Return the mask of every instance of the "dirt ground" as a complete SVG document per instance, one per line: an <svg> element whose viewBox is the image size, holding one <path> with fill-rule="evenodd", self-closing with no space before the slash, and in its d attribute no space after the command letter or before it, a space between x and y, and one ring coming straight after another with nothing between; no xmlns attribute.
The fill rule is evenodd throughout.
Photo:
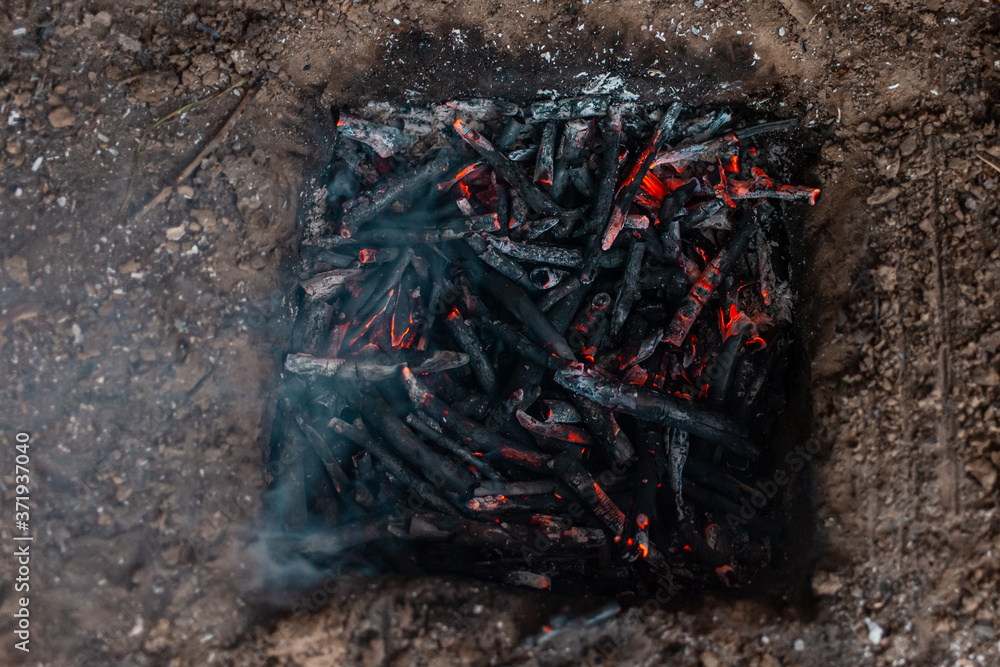
<svg viewBox="0 0 1000 667"><path fill-rule="evenodd" d="M661 0L282 2L271 0L69 0L50 4L5 0L0 9L0 234L0 425L4 521L0 523L0 662L45 665L748 665L1000 665L997 625L1000 336L997 171L976 156L1000 164L996 122L1000 89L1000 5L979 0L815 0L813 17L794 0L666 2ZM809 324L814 434L823 447L811 474L816 526L801 595L753 599L677 598L537 646L530 640L552 616L570 608L565 600L464 581L333 578L307 597L274 603L253 592L262 572L254 541L262 483L261 446L267 441L281 348L287 344L283 263L294 251L301 196L330 153L330 106L489 94L524 102L546 90L578 92L604 72L621 77L623 88L647 100L692 99L749 106L774 117L802 115L822 145L796 180L824 191L801 227L808 254L800 268L800 313ZM16 573L14 434L31 433L31 654L15 650ZM140 219L132 215L189 163L239 101L232 92L151 130L156 119L242 79L264 83L224 141L167 202Z"/></svg>

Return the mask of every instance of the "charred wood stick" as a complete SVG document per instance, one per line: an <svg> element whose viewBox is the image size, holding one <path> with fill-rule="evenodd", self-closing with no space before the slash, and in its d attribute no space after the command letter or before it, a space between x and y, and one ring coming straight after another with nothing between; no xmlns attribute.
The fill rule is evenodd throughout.
<svg viewBox="0 0 1000 667"><path fill-rule="evenodd" d="M491 171L490 177L496 196L495 208L498 219L501 232L503 232L509 228L510 214L510 204L509 191L506 185L498 181L495 171Z"/></svg>
<svg viewBox="0 0 1000 667"><path fill-rule="evenodd" d="M453 404L454 407L466 416L477 421L481 421L485 419L489 411L491 401L488 396L475 392L471 392Z"/></svg>
<svg viewBox="0 0 1000 667"><path fill-rule="evenodd" d="M725 171L720 168L721 182L715 186L715 192L717 197L723 200L731 207L735 207L734 199L752 199L771 198L788 200L807 199L811 205L815 204L820 189L801 186L782 185L775 187L771 181L761 169L752 169L753 180L744 181L727 179Z"/></svg>
<svg viewBox="0 0 1000 667"><path fill-rule="evenodd" d="M519 238L535 239L541 236L555 227L559 224L561 218L555 217L548 217L535 220L526 220L517 227L512 227L511 231Z"/></svg>
<svg viewBox="0 0 1000 667"><path fill-rule="evenodd" d="M592 176L586 164L580 166L569 168L571 182L574 186L585 198L590 199L594 197L596 187Z"/></svg>
<svg viewBox="0 0 1000 667"><path fill-rule="evenodd" d="M525 482L489 481L483 481L474 492L474 496L478 497L495 495L518 496L543 495L551 494L557 492L557 485L554 480L538 480Z"/></svg>
<svg viewBox="0 0 1000 667"><path fill-rule="evenodd" d="M725 332L726 338L719 353L716 357L709 373L703 373L702 377L708 385L708 398L710 403L717 407L722 407L729 392L737 363L742 357L745 348L744 344L745 336L748 326L737 326L737 331L733 333Z"/></svg>
<svg viewBox="0 0 1000 667"><path fill-rule="evenodd" d="M374 297L385 295L398 284L411 261L413 256L413 249L408 249L390 265L376 273L369 276L364 283L360 293L345 305L339 317L339 321L353 323L364 309L368 308Z"/></svg>
<svg viewBox="0 0 1000 667"><path fill-rule="evenodd" d="M385 293L380 297L373 298L358 315L353 325L348 326L344 339L348 348L349 348L370 329L374 326L377 331L377 323L384 318L399 296L397 286Z"/></svg>
<svg viewBox="0 0 1000 667"><path fill-rule="evenodd" d="M344 203L341 224L340 235L344 237L352 237L361 225L388 209L395 202L404 197L415 193L435 179L443 177L447 171L450 159L448 155L442 154L427 164L415 170L401 179L384 181L357 198Z"/></svg>
<svg viewBox="0 0 1000 667"><path fill-rule="evenodd" d="M303 309L305 318L302 345L302 349L311 354L322 354L326 350L330 327L334 312L334 306L323 301L308 300Z"/></svg>
<svg viewBox="0 0 1000 667"><path fill-rule="evenodd" d="M419 381L409 369L404 367L402 371L402 379L411 400L433 418L454 433L471 448L476 451L485 451L499 455L503 459L523 465L531 469L538 469L550 459L547 455L514 442L459 414L445 403L431 394L423 383Z"/></svg>
<svg viewBox="0 0 1000 667"><path fill-rule="evenodd" d="M458 232L470 231L477 232L495 232L500 231L500 219L497 213L488 213L481 215L475 215L463 218L458 218L442 223L438 228L443 230L445 229Z"/></svg>
<svg viewBox="0 0 1000 667"><path fill-rule="evenodd" d="M683 471L689 452L689 437L688 432L671 427L664 435L668 465L668 470L671 488L674 493L676 507L678 514L679 521L684 522L686 518L683 508Z"/></svg>
<svg viewBox="0 0 1000 667"><path fill-rule="evenodd" d="M529 274L529 279L532 285L538 289L543 290L552 289L561 283L568 275L567 271L556 269L550 267L542 266L531 270Z"/></svg>
<svg viewBox="0 0 1000 667"><path fill-rule="evenodd" d="M611 531L613 535L620 536L625 529L626 518L624 514L607 495L581 463L574 453L567 453L558 456L549 464L552 469L584 502L588 504L594 513Z"/></svg>
<svg viewBox="0 0 1000 667"><path fill-rule="evenodd" d="M633 242L630 250L623 277L611 318L611 336L616 338L629 314L633 303L640 293L640 272L646 248L646 244L642 242Z"/></svg>
<svg viewBox="0 0 1000 667"><path fill-rule="evenodd" d="M432 253L429 259L428 273L431 285L419 330L418 340L416 346L418 350L426 350L438 315L446 310L446 305L442 303L442 299L446 282L447 260L438 253Z"/></svg>
<svg viewBox="0 0 1000 667"><path fill-rule="evenodd" d="M467 547L497 549L520 555L524 546L542 545L546 548L557 547L564 549L573 548L595 548L606 544L606 536L601 530L573 527L566 529L554 525L544 526L526 526L508 522L480 521L427 513L419 515L420 520L444 533L443 537L440 533L435 538L450 537L454 544Z"/></svg>
<svg viewBox="0 0 1000 667"><path fill-rule="evenodd" d="M487 240L501 252L516 259L531 262L576 268L582 267L584 263L584 257L580 250L573 248L535 244L512 241L508 238L488 236ZM595 266L611 268L619 267L625 262L626 256L625 251L611 251L600 256L595 262Z"/></svg>
<svg viewBox="0 0 1000 667"><path fill-rule="evenodd" d="M384 229L363 229L357 232L355 236L357 240L367 244L391 246L412 246L420 244L431 244L462 240L478 232L466 229L456 230L444 228L392 229L382 228Z"/></svg>
<svg viewBox="0 0 1000 667"><path fill-rule="evenodd" d="M647 333L642 338L636 338L633 345L633 341L629 340L623 347L619 355L619 370L624 370L630 366L641 363L653 355L657 347L662 340L664 332L664 328L662 326Z"/></svg>
<svg viewBox="0 0 1000 667"><path fill-rule="evenodd" d="M466 509L478 513L524 512L524 511L554 513L566 506L565 500L561 500L552 495L535 495L519 497L515 495L498 494L494 495L478 496L466 501Z"/></svg>
<svg viewBox="0 0 1000 667"><path fill-rule="evenodd" d="M624 184L618 192L611 212L611 216L602 238L601 245L602 250L606 251L610 249L623 225L634 198L657 153L670 136L675 122L681 110L680 102L675 102L664 114L642 154L638 157L634 166Z"/></svg>
<svg viewBox="0 0 1000 667"><path fill-rule="evenodd" d="M341 111L338 117L337 124L338 132L347 137L370 146L380 157L386 158L408 147L414 143L415 137L404 134L401 130L362 119Z"/></svg>
<svg viewBox="0 0 1000 667"><path fill-rule="evenodd" d="M648 229L650 220L647 216L638 214L629 214L626 218L623 227L624 229L643 230Z"/></svg>
<svg viewBox="0 0 1000 667"><path fill-rule="evenodd" d="M479 160L467 163L455 170L453 174L449 176L437 184L437 190L443 192L447 191L464 178L473 176L483 171L489 167L484 160Z"/></svg>
<svg viewBox="0 0 1000 667"><path fill-rule="evenodd" d="M565 359L573 359L573 353L563 336L520 287L502 275L494 274L487 276L477 257L466 257L462 263L467 272L468 277L482 289L492 295L520 320L545 348Z"/></svg>
<svg viewBox="0 0 1000 667"><path fill-rule="evenodd" d="M585 118L604 115L610 102L610 96L605 95L597 96L581 96L551 101L536 102L531 104L531 115L528 122L538 122L556 120L569 120L577 118Z"/></svg>
<svg viewBox="0 0 1000 667"><path fill-rule="evenodd" d="M624 384L581 363L571 363L566 368L555 373L555 381L565 388L592 400L610 409L624 412L640 418L683 430L712 442L724 445L736 453L746 456L754 456L758 452L747 439L746 429L726 417L695 404L685 404L672 397L631 385Z"/></svg>
<svg viewBox="0 0 1000 667"><path fill-rule="evenodd" d="M657 218L661 224L665 224L671 221L680 213L699 187L698 179L693 177L683 184L669 193L664 197L658 212Z"/></svg>
<svg viewBox="0 0 1000 667"><path fill-rule="evenodd" d="M385 263L394 261L398 259L402 249L395 247L389 248L363 248L358 253L358 261L363 265Z"/></svg>
<svg viewBox="0 0 1000 667"><path fill-rule="evenodd" d="M580 118L566 122L555 166L551 192L552 197L558 202L562 199L566 187L571 177L570 164L577 160L585 147L589 133L590 123Z"/></svg>
<svg viewBox="0 0 1000 667"><path fill-rule="evenodd" d="M610 108L602 129L602 135L604 144L602 158L602 175L597 191L597 197L586 225L589 238L585 253L585 258L579 278L583 284L589 284L595 277L601 252L601 232L607 225L615 194L619 164L618 158L621 138L622 118L620 107L616 106Z"/></svg>
<svg viewBox="0 0 1000 667"><path fill-rule="evenodd" d="M766 198L786 200L796 200L803 199L814 205L820 192L818 188L802 186L782 185L774 187L761 187L750 181L743 181L727 180L723 192L723 198L727 201L739 199L755 199Z"/></svg>
<svg viewBox="0 0 1000 667"><path fill-rule="evenodd" d="M496 376L495 371L486 355L482 344L472 327L462 316L456 307L444 319L449 331L462 350L468 355L470 367L477 382L487 395L493 395L496 388Z"/></svg>
<svg viewBox="0 0 1000 667"><path fill-rule="evenodd" d="M498 272L516 282L520 285L529 289L534 287L526 270L514 260L500 252L488 242L484 233L466 237L466 242L483 262L490 266Z"/></svg>
<svg viewBox="0 0 1000 667"><path fill-rule="evenodd" d="M517 163L520 162L527 162L536 156L538 148L537 146L531 146L521 149L510 151L508 158L511 162Z"/></svg>
<svg viewBox="0 0 1000 667"><path fill-rule="evenodd" d="M342 379L362 379L370 381L377 381L397 375L403 366L409 365L412 371L417 374L445 371L463 366L469 362L466 354L448 351L436 351L431 353L412 352L402 355L383 355L371 358L350 358L346 359L313 357L305 354L289 354L285 360L285 370L294 373L314 377L334 377Z"/></svg>
<svg viewBox="0 0 1000 667"><path fill-rule="evenodd" d="M409 469L404 462L391 452L365 430L334 417L329 423L330 428L335 432L350 440L377 459L393 476L403 486L412 490L415 495L436 511L451 515L457 514L455 510L450 503L440 496L433 486Z"/></svg>
<svg viewBox="0 0 1000 667"><path fill-rule="evenodd" d="M516 259L525 261L565 266L579 266L581 262L580 252L556 246L540 245L516 242L504 237L490 237L486 239L501 252Z"/></svg>
<svg viewBox="0 0 1000 667"><path fill-rule="evenodd" d="M595 437L607 459L620 466L628 466L635 456L634 448L625 433L619 427L612 411L593 401L579 394L572 394L571 399L577 407L584 422Z"/></svg>
<svg viewBox="0 0 1000 667"><path fill-rule="evenodd" d="M739 228L734 234L726 248L722 249L703 271L695 284L691 289L686 300L677 311L662 340L674 346L680 346L703 307L729 272L737 259L741 256L756 231L760 215L766 215L771 210L769 206L767 212L755 209L747 212Z"/></svg>
<svg viewBox="0 0 1000 667"><path fill-rule="evenodd" d="M470 472L457 466L447 459L428 449L426 445L413 434L380 396L362 391L358 391L347 398L367 425L382 434L385 439L402 457L413 465L431 481L451 489L461 494L467 493L474 482Z"/></svg>
<svg viewBox="0 0 1000 667"><path fill-rule="evenodd" d="M426 438L433 441L453 455L480 471L486 476L495 480L501 479L499 474L484 457L474 455L454 440L445 435L440 426L429 417L419 412L412 412L406 416L407 423Z"/></svg>
<svg viewBox="0 0 1000 667"><path fill-rule="evenodd" d="M486 138L459 119L455 121L454 127L457 133L485 159L511 186L516 187L529 205L536 210L546 215L559 215L565 212L532 183L524 177L513 162L497 150L493 146Z"/></svg>
<svg viewBox="0 0 1000 667"><path fill-rule="evenodd" d="M558 127L557 122L548 122L545 126L540 140L533 180L551 186L553 179L555 146Z"/></svg>
<svg viewBox="0 0 1000 667"><path fill-rule="evenodd" d="M565 363L558 357L545 351L526 338L513 327L507 323L489 318L483 318L480 322L485 329L509 346L521 356L537 364L554 370L562 367Z"/></svg>
<svg viewBox="0 0 1000 667"><path fill-rule="evenodd" d="M508 222L508 229L515 230L524 227L526 223L528 214L528 206L524 199L520 194L516 187L512 186L510 192L510 216Z"/></svg>
<svg viewBox="0 0 1000 667"><path fill-rule="evenodd" d="M557 303L570 294L578 291L583 286L578 278L572 278L562 281L559 285L542 296L538 303L539 309L543 312L547 312Z"/></svg>
<svg viewBox="0 0 1000 667"><path fill-rule="evenodd" d="M700 223L714 215L726 205L722 199L712 199L686 210L683 215L677 216L682 234L693 229Z"/></svg>
<svg viewBox="0 0 1000 667"><path fill-rule="evenodd" d="M520 112L520 107L513 103L502 100L498 100L482 98L474 98L466 100L455 100L446 102L446 106L461 112L472 113L491 113L503 116L517 116Z"/></svg>
<svg viewBox="0 0 1000 667"><path fill-rule="evenodd" d="M554 327L552 323L516 285L505 280L500 280L501 276L496 276L495 279L489 279L483 282L484 289L492 294L520 320L550 352L564 359L575 359L573 352L569 347L563 335Z"/></svg>
<svg viewBox="0 0 1000 667"><path fill-rule="evenodd" d="M317 274L300 283L303 289L313 300L327 300L337 295L346 289L348 282L359 277L362 273L362 269L337 269Z"/></svg>
<svg viewBox="0 0 1000 667"><path fill-rule="evenodd" d="M344 498L348 498L346 491L353 488L354 492L353 498L358 504L367 509L373 509L376 503L375 499L369 490L362 484L353 484L349 479L340 464L335 453L320 433L306 423L302 416L297 416L296 421L323 465L326 472L337 493Z"/></svg>
<svg viewBox="0 0 1000 667"><path fill-rule="evenodd" d="M520 586L540 590L547 590L551 588L551 580L548 575L524 570L513 570L504 572L503 579L504 583L515 586Z"/></svg>
<svg viewBox="0 0 1000 667"><path fill-rule="evenodd" d="M514 424L513 411L518 408L527 409L538 396L538 389L545 373L545 366L531 362L520 364L509 382L507 394L515 398L507 400L506 412L494 411L492 417L501 424L505 424L511 428L516 428ZM584 296L584 290L579 287L560 300L549 312L553 326L560 334L565 331L578 308Z"/></svg>
<svg viewBox="0 0 1000 667"><path fill-rule="evenodd" d="M510 117L507 121L501 133L495 140L495 147L501 151L506 151L518 138L525 127L525 123L517 117Z"/></svg>
<svg viewBox="0 0 1000 667"><path fill-rule="evenodd" d="M317 246L306 246L303 241L303 254L315 263L320 263L329 265L337 269L346 269L352 266L357 258L351 255L340 254Z"/></svg>
<svg viewBox="0 0 1000 667"><path fill-rule="evenodd" d="M658 152L650 168L665 165L671 165L676 167L678 171L682 171L687 164L695 161L710 162L714 163L719 160L728 161L737 149L737 145L739 140L735 134L730 133L721 137L707 141L667 151Z"/></svg>
<svg viewBox="0 0 1000 667"><path fill-rule="evenodd" d="M581 422L582 418L580 414L570 401L556 400L541 400L541 413L543 418L546 422L563 423L568 424Z"/></svg>
<svg viewBox="0 0 1000 667"><path fill-rule="evenodd" d="M517 410L515 414L518 421L525 429L541 437L557 440L575 445L590 446L596 443L593 438L586 429L569 424L550 422L540 422L521 410Z"/></svg>

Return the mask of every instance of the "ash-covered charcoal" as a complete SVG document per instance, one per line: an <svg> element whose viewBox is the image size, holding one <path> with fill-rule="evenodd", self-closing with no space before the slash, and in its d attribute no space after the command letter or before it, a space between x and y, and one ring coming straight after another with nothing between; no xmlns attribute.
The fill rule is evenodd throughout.
<svg viewBox="0 0 1000 667"><path fill-rule="evenodd" d="M784 142L797 120L742 124L729 109L696 109L677 101L650 109L618 104L607 96L584 96L519 106L501 99L454 100L435 107L398 109L376 104L358 113L342 112L330 181L321 185L327 216L307 221L296 276L297 314L271 446L270 515L301 555L321 565L357 549L372 564L470 576L543 590L649 593L662 579L683 577L690 590L747 584L773 551L782 523L777 501L762 509L750 504L759 484L777 478L779 418L793 330L785 218L818 196L816 188L774 184L764 171L783 150L767 151L768 142Z"/></svg>

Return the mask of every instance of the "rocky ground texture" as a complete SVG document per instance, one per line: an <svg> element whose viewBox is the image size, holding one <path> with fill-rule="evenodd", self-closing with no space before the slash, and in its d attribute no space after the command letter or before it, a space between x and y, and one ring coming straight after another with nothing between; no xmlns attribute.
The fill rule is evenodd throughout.
<svg viewBox="0 0 1000 667"><path fill-rule="evenodd" d="M3 507L14 508L13 434L32 433L32 654L13 649L14 592L5 585L0 596L0 655L4 664L83 665L481 665L965 665L998 664L998 503L1000 356L998 204L1000 49L998 5L977 0L831 0L808 8L796 0L670 2L666 0L277 2L273 0L69 0L47 4L7 0L0 16L0 378ZM799 308L809 325L813 433L823 445L810 476L815 519L803 596L792 599L684 599L534 647L525 641L568 602L465 581L333 578L295 614L276 613L248 592L259 573L252 546L262 486L261 444L267 441L281 349L288 344L283 264L295 251L299 203L330 151L330 106L488 94L526 101L542 90L578 91L604 72L621 77L621 88L648 100L690 95L704 102L749 105L771 116L802 115L821 146L797 180L824 190L803 221ZM263 86L224 140L167 201L143 217L135 212L185 168L238 104L237 92L211 98L244 79ZM14 525L0 521L0 572L13 573ZM153 128L156 120L199 100L209 100Z"/></svg>

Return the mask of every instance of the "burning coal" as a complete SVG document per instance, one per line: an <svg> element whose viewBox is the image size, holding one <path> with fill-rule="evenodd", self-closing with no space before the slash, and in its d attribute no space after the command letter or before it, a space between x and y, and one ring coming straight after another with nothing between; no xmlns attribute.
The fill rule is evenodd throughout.
<svg viewBox="0 0 1000 667"><path fill-rule="evenodd" d="M759 142L795 125L787 120L731 130L728 110L690 119L680 103L654 110L613 105L602 96L533 104L529 114L506 101L472 100L429 109L381 111L387 125L343 112L324 216L304 233L293 353L287 355L273 446L271 512L292 552L320 567L357 551L379 567L402 571L459 573L528 587L611 592L647 590L663 579L738 586L765 560L780 526L763 516L744 517L739 509L758 478L769 477L767 452L792 314L783 250L782 199L815 202L818 189L775 184L754 161Z"/></svg>

